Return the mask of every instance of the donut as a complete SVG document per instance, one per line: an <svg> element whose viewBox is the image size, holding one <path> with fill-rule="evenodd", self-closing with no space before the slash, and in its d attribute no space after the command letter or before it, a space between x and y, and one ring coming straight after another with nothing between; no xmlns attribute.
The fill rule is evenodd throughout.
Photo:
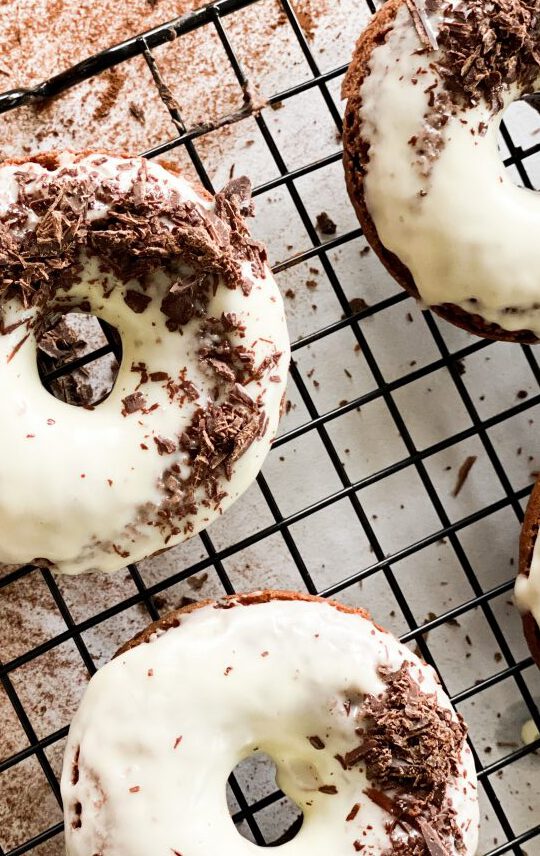
<svg viewBox="0 0 540 856"><path fill-rule="evenodd" d="M240 761L258 752L265 752L277 763L279 787L303 810L303 825L293 841L287 842L288 853L345 856L359 852L375 856L472 856L477 846L478 814L476 776L462 720L453 710L432 669L370 620L367 612L293 592L261 591L197 604L167 616L137 636L92 678L69 731L61 783L68 856L175 854L193 856L253 854L255 846L236 832L226 804L226 779Z"/></svg>
<svg viewBox="0 0 540 856"><path fill-rule="evenodd" d="M0 425L0 563L9 568L35 563L69 575L87 571L113 571L183 541L219 517L254 480L275 436L285 386L290 352L282 299L266 263L265 247L249 235L243 216L253 213L248 179L234 179L214 198L162 166L140 158L89 152L60 152L0 165L0 400L4 416ZM57 318L75 311L91 313L112 325L121 337L123 354L115 385L109 396L96 406L76 407L54 398L40 383L36 354L39 342Z"/></svg>
<svg viewBox="0 0 540 856"><path fill-rule="evenodd" d="M344 164L348 189L366 238L392 276L410 293L445 319L477 335L506 341L536 342L540 333L540 247L536 238L540 226L540 200L533 192L516 186L506 172L497 149L499 122L509 103L533 93L540 80L540 37L534 7L518 1L512 4L493 4L483 0L466 0L456 3L422 0L389 0L375 15L359 41L342 89L347 102L344 125Z"/></svg>
<svg viewBox="0 0 540 856"><path fill-rule="evenodd" d="M519 571L516 579L515 590L515 601L522 615L524 632L531 653L536 663L540 668L540 543L538 536L540 525L540 479L535 484L529 500L521 532L519 559Z"/></svg>

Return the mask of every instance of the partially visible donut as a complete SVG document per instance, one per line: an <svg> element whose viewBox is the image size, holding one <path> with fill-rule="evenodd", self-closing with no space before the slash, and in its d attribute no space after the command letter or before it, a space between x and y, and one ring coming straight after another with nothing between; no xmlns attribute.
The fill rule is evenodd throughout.
<svg viewBox="0 0 540 856"><path fill-rule="evenodd" d="M520 544L519 569L515 587L515 600L522 614L524 630L531 654L540 668L540 541L538 537L540 526L540 478L534 486L527 508L521 532Z"/></svg>
<svg viewBox="0 0 540 856"><path fill-rule="evenodd" d="M0 562L11 567L33 562L70 574L93 570L110 572L186 539L218 517L255 479L275 434L287 377L289 346L282 299L266 263L266 249L249 235L242 216L251 213L249 181L240 177L214 198L158 165L142 159L100 154L63 152L36 156L0 167ZM110 397L94 408L73 407L52 397L39 382L36 354L39 337L59 315L76 310L90 312L113 325L121 335L124 359Z"/></svg>
<svg viewBox="0 0 540 856"><path fill-rule="evenodd" d="M503 5L474 0L455 3L442 0L389 0L376 14L359 41L342 91L347 101L344 129L344 162L349 192L366 237L392 275L407 291L449 321L479 335L508 341L535 342L540 334L540 199L532 192L515 186L506 171L497 150L499 125L504 110L513 101L533 92L540 84L540 34L532 5L520 2Z"/></svg>
<svg viewBox="0 0 540 856"><path fill-rule="evenodd" d="M331 856L474 856L478 835L477 786L472 756L465 742L466 729L438 683L435 672L390 635L372 623L367 613L316 598L289 592L262 591L186 607L151 626L119 651L116 658L93 677L69 731L62 780L68 856L149 856L253 855L255 846L236 832L224 797L227 777L241 760L259 751L268 753L277 765L279 787L300 806L305 819L294 840L287 843L287 853Z"/></svg>

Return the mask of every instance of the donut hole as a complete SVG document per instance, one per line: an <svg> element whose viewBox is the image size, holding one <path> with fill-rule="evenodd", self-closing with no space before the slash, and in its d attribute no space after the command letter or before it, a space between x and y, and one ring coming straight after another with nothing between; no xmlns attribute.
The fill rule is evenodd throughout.
<svg viewBox="0 0 540 856"><path fill-rule="evenodd" d="M540 162L536 156L527 157L522 166L519 162L522 152L528 152L533 146L537 146L540 139L540 94L534 94L515 101L507 107L502 118L504 129L501 134L500 154L503 161L514 152L509 151L508 140L508 134L518 157L515 164L513 160L507 167L508 175L515 184L520 187L532 185L534 189L540 189ZM523 167L527 173L522 172Z"/></svg>
<svg viewBox="0 0 540 856"><path fill-rule="evenodd" d="M240 787L249 805L264 799L268 804L264 808L254 814L254 818L266 841L262 846L275 847L290 841L298 834L303 822L303 813L299 806L286 795L272 799L276 793L281 793L276 781L277 767L272 758L264 752L255 751L252 755L241 762L234 768L232 775L235 781ZM254 837L247 821L242 819L235 824L240 835L252 841ZM237 814L238 808L230 785L227 790L229 809L232 819Z"/></svg>
<svg viewBox="0 0 540 856"><path fill-rule="evenodd" d="M92 408L104 401L112 393L119 371L122 358L122 342L118 331L102 319L88 313L71 311L63 314L59 313L50 316L38 338L37 363L40 378L44 387L53 397L72 406Z"/></svg>
<svg viewBox="0 0 540 856"><path fill-rule="evenodd" d="M80 829L82 826L82 807L81 803L77 801L74 805L73 810L73 814L74 816L71 824L73 829Z"/></svg>

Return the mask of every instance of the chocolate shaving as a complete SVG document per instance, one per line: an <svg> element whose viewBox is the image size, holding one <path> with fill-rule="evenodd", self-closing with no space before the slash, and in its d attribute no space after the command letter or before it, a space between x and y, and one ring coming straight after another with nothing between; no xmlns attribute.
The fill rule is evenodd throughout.
<svg viewBox="0 0 540 856"><path fill-rule="evenodd" d="M223 475L227 478L231 477L234 463L261 433L265 418L260 406L238 384L231 389L227 399L221 403L211 403L205 408L198 408L191 423L180 439L180 449L188 455L191 466L189 476L185 478L181 476L179 466L175 463L163 474L162 485L165 496L160 508L158 524L166 536L165 540L182 531L179 527L183 519L196 513L200 499L195 493L202 489L206 497L201 503L218 508L227 493L221 489L220 480ZM183 522L184 532L191 532L193 528L191 521Z"/></svg>
<svg viewBox="0 0 540 856"><path fill-rule="evenodd" d="M143 313L151 302L151 297L133 289L128 289L125 294L124 300L128 307L135 313L139 314Z"/></svg>
<svg viewBox="0 0 540 856"><path fill-rule="evenodd" d="M221 318L208 317L202 322L199 335L203 343L198 352L199 358L209 369L213 371L219 380L246 386L250 381L259 380L276 366L281 356L279 352L268 354L262 359L259 365L255 365L255 353L253 349L233 343L244 336L244 329L234 316L222 314Z"/></svg>
<svg viewBox="0 0 540 856"><path fill-rule="evenodd" d="M146 398L139 392L135 392L122 399L123 407L122 413L124 416L132 414L135 412L143 410L146 406Z"/></svg>
<svg viewBox="0 0 540 856"><path fill-rule="evenodd" d="M130 102L129 107L129 111L134 118L142 125L145 125L146 118L145 113L142 107L134 102Z"/></svg>
<svg viewBox="0 0 540 856"><path fill-rule="evenodd" d="M422 0L405 0L408 9L411 15L413 22L421 43L427 50L434 51L438 50L438 44L436 36L424 6Z"/></svg>
<svg viewBox="0 0 540 856"><path fill-rule="evenodd" d="M452 497L457 497L461 491L466 481L471 470L477 459L477 456L473 455L467 457L459 469L455 486L452 492Z"/></svg>
<svg viewBox="0 0 540 856"><path fill-rule="evenodd" d="M354 820L356 817L360 809L360 805L359 803L355 803L351 809L346 817L346 822L350 822Z"/></svg>
<svg viewBox="0 0 540 856"><path fill-rule="evenodd" d="M173 441L169 439L158 436L156 436L153 438L157 447L159 455L165 455L172 454L177 448L177 444Z"/></svg>
<svg viewBox="0 0 540 856"><path fill-rule="evenodd" d="M454 718L451 711L439 706L436 695L425 694L410 673L409 664L405 663L396 673L380 669L380 674L388 689L378 697L367 696L360 710L360 716L369 723L367 729L357 729L362 740L358 747L345 754L344 759L348 768L364 763L367 777L372 786L364 790L366 795L394 819L386 826L392 846L382 856L451 856L450 842L460 853L463 847L462 833L456 821L456 814L447 797L448 783L459 775L460 756L466 733L462 720Z"/></svg>
<svg viewBox="0 0 540 856"><path fill-rule="evenodd" d="M386 793L376 788L365 788L364 792L372 802L388 813L399 817L399 810L394 800Z"/></svg>
<svg viewBox="0 0 540 856"><path fill-rule="evenodd" d="M420 818L418 825L426 843L430 856L450 856L449 850L446 847L442 841L437 831L424 820Z"/></svg>
<svg viewBox="0 0 540 856"><path fill-rule="evenodd" d="M231 392L228 400L222 404L211 404L205 409L197 412L191 425L182 437L181 446L192 458L195 485L201 482L222 464L228 479L232 474L232 464L245 452L261 432L259 407L240 386L236 385Z"/></svg>
<svg viewBox="0 0 540 856"><path fill-rule="evenodd" d="M210 295L210 287L212 282L205 274L176 281L162 301L161 310L168 319L168 329L178 329L189 322L195 315L204 316Z"/></svg>
<svg viewBox="0 0 540 856"><path fill-rule="evenodd" d="M439 34L441 57L437 63L437 68L448 90L457 101L472 107L484 99L495 113L504 107L503 93L511 85L517 84L523 94L530 94L540 71L540 25L537 0L526 2L519 0L469 0L454 9L449 5L444 8L444 18Z"/></svg>
<svg viewBox="0 0 540 856"><path fill-rule="evenodd" d="M39 338L38 345L39 350L51 358L55 360L57 364L62 365L71 360L75 359L86 346L86 342L78 337L73 330L62 317L58 323L48 330Z"/></svg>
<svg viewBox="0 0 540 856"><path fill-rule="evenodd" d="M249 216L254 216L254 208L251 196L251 182L246 176L242 176L235 179L230 180L228 184L223 189L222 193L244 217Z"/></svg>
<svg viewBox="0 0 540 856"><path fill-rule="evenodd" d="M0 308L3 302L16 296L25 308L36 306L48 311L59 290L67 290L81 277L81 252L99 257L102 270L109 270L125 283L137 278L144 288L144 279L160 267L171 275L181 263L193 271L185 279L175 282L161 304L171 329L178 329L195 315L204 315L209 297L221 278L229 289L240 288L247 295L253 284L244 274L242 263L249 261L254 276L264 278L266 271L266 251L262 244L251 237L242 217L253 213L250 184L247 178L233 179L216 197L213 211L189 201L182 202L173 190L166 196L143 160L129 191L121 191L118 179L98 180L90 173L78 172L75 165L48 172L31 182L22 171L15 176L18 183L17 230L13 230L15 207L9 210L0 224ZM131 288L125 294L126 304L136 312L143 312L151 299L141 291ZM106 215L88 217L98 203L107 204ZM38 225L26 229L31 215L35 215Z"/></svg>

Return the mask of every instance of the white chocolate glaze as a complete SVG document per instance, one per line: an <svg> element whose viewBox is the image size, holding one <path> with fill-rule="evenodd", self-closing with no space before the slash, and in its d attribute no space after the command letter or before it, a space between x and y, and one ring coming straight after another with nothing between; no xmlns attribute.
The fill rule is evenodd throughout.
<svg viewBox="0 0 540 856"><path fill-rule="evenodd" d="M226 494L220 503L209 507L199 503L197 512L182 520L182 531L170 538L148 519L164 498L160 480L166 468L176 463L184 476L189 473L187 455L181 451L161 456L153 437L177 438L191 422L195 411L213 400L216 378L198 360L201 318L194 318L182 328L182 333L169 331L159 304L171 285L171 277L158 270L147 288L152 300L142 315L130 310L124 299L127 288L138 289L136 280L126 284L100 269L96 258L83 256L81 280L61 296L62 307L77 307L84 300L90 303L90 312L114 325L122 337L123 359L112 394L92 411L58 401L41 386L36 361L37 342L33 330L20 327L0 337L0 562L9 565L19 565L43 557L57 570L70 574L93 570L112 571L176 543L203 528L224 511L252 483L263 462L276 431L288 368L289 346L282 299L269 269L261 279L255 276L248 261L243 264L243 274L253 284L250 294L226 287L221 279L208 306L208 315L220 317L222 313L235 313L246 331L241 341L253 350L257 367L267 357L280 354L276 363L243 388L249 397L259 399L268 421L267 429L234 464L232 477L219 485ZM149 381L140 388L152 412L122 415L123 400L138 389L142 376L131 368L143 362L149 372L164 372L176 379L183 368L199 394L195 401L172 401L163 383ZM114 178L125 192L134 182L142 161L93 155L77 160L76 171L97 181ZM175 190L181 201L190 200L202 208L211 209L214 203L200 196L183 178L171 174L155 163L148 163L147 169L165 195ZM39 183L48 173L41 165L33 164L0 167L0 215L18 202L15 173L25 171ZM37 309L23 310L19 302L12 301L1 310L4 327L21 320L33 321ZM61 182L63 168L72 166L74 155L64 154L55 177ZM92 220L105 216L108 206L99 205L87 215ZM201 487L197 499L205 498Z"/></svg>
<svg viewBox="0 0 540 856"><path fill-rule="evenodd" d="M425 117L430 111L428 89L432 86L435 94L444 92L441 80L432 67L441 51L424 52L406 4L400 6L385 42L374 46L369 62L369 71L361 85L361 136L369 145L369 159L365 166L364 192L366 205L384 247L396 255L409 270L425 305L455 304L509 331L529 329L540 336L540 244L537 238L540 230L540 197L534 192L515 186L507 174L497 150L497 137L502 112L520 93L516 86L503 90L504 108L494 116L489 106L482 101L474 108L461 107L442 130L443 146L428 169L419 169L411 140L426 131ZM441 22L440 11L428 15L434 33L438 34Z"/></svg>
<svg viewBox="0 0 540 856"><path fill-rule="evenodd" d="M531 613L539 626L540 628L540 544L537 536L534 547L532 559L530 564L528 576L524 574L518 574L516 581L514 593L517 606L523 615Z"/></svg>
<svg viewBox="0 0 540 856"><path fill-rule="evenodd" d="M521 738L524 745L529 745L540 739L540 734L536 725L532 719L525 722L522 728L521 734Z"/></svg>
<svg viewBox="0 0 540 856"><path fill-rule="evenodd" d="M385 692L377 668L397 669L408 660L413 676L426 693L436 694L439 706L452 709L433 672L405 647L360 615L342 612L327 603L274 600L224 609L210 604L180 617L180 624L117 657L94 676L72 723L68 739L62 781L68 856L91 856L104 853L121 856L195 856L256 854L259 848L236 832L226 804L226 779L240 761L259 749L272 757L278 767L278 784L304 811L304 824L294 840L278 847L279 852L319 856L352 856L355 841L364 844L364 856L379 856L390 844L385 826L391 817L363 793L368 784L363 766L345 771L334 756L358 745L359 706L364 695ZM447 793L464 836L463 856L472 856L477 846L478 816L476 778L471 754L466 744L461 753L459 779L448 781ZM317 734L326 746L317 750L308 738ZM361 808L354 820L345 820L356 802ZM323 785L334 785L337 794L319 792Z"/></svg>

